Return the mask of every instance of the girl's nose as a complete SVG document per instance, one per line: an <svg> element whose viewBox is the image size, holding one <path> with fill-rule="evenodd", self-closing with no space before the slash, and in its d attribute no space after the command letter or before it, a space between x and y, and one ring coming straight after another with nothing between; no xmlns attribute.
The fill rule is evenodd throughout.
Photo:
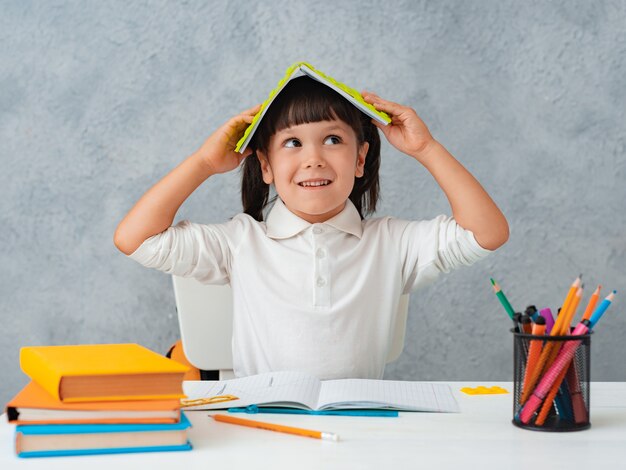
<svg viewBox="0 0 626 470"><path fill-rule="evenodd" d="M325 167L325 163L320 151L316 149L312 149L309 153L304 161L303 167L308 168L321 168Z"/></svg>

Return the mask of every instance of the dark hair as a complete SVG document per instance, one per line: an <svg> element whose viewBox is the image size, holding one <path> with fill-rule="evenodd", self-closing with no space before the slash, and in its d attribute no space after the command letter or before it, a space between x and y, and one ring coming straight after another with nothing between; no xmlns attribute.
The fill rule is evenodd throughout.
<svg viewBox="0 0 626 470"><path fill-rule="evenodd" d="M289 127L306 123L337 119L342 120L354 130L357 137L357 147L368 141L369 147L366 157L363 176L355 179L354 186L349 198L357 209L362 219L367 215L375 212L379 194L380 140L378 130L369 117L332 89L308 77L299 77L289 82L277 97L263 118L249 145L253 151L244 161L242 168L241 191L243 211L258 221L263 221L263 210L269 202L269 185L263 182L261 167L255 151L260 150L267 155L270 139L276 132Z"/></svg>

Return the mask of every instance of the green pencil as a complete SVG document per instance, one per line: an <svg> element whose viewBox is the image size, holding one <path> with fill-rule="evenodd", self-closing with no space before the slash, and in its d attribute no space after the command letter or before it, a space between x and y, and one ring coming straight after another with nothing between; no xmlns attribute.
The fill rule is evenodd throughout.
<svg viewBox="0 0 626 470"><path fill-rule="evenodd" d="M515 312L502 290L501 288L493 278L490 278L494 291L500 302L509 316L514 321Z"/></svg>

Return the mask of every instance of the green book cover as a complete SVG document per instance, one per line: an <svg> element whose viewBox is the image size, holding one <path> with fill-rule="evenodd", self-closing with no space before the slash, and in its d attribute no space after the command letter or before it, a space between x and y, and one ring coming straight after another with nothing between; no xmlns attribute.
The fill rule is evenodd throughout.
<svg viewBox="0 0 626 470"><path fill-rule="evenodd" d="M300 76L308 76L326 85L338 93L367 115L385 125L387 125L391 120L387 114L374 108L371 104L367 103L358 91L345 85L316 69L311 65L305 62L297 62L289 67L284 76L270 93L268 97L262 104L261 108L245 131L242 137L238 142L235 151L243 153L254 134L261 120L278 94L279 94L289 81Z"/></svg>

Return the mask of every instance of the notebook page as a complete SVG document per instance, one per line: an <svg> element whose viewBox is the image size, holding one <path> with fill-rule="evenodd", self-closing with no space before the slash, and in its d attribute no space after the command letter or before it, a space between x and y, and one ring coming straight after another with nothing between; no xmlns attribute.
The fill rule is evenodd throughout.
<svg viewBox="0 0 626 470"><path fill-rule="evenodd" d="M287 406L296 407L296 404L300 404L300 408L314 408L318 399L321 383L316 377L296 372L272 372L252 376L222 381L183 381L183 390L189 399L197 399L223 395L234 395L240 399L221 403L201 405L187 408L188 410L219 409L234 407L243 407L254 404L272 404L272 406Z"/></svg>
<svg viewBox="0 0 626 470"><path fill-rule="evenodd" d="M450 388L447 384L439 384L409 381L372 380L368 379L323 380L318 403L318 409L344 408L389 408L412 411L449 412L460 412L459 408Z"/></svg>

